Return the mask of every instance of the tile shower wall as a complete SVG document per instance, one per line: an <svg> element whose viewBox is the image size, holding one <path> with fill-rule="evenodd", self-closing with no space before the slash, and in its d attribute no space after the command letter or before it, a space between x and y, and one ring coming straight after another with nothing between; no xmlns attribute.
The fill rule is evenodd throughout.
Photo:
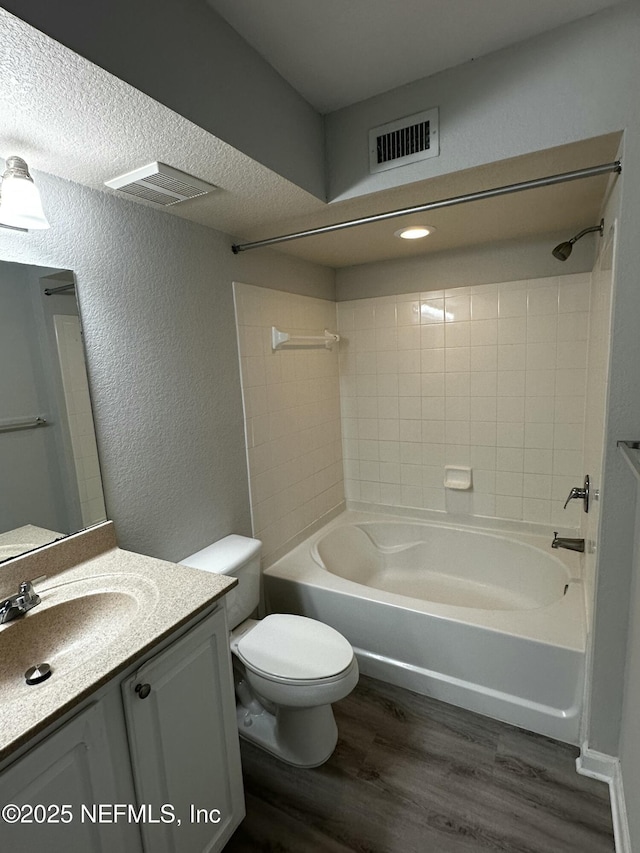
<svg viewBox="0 0 640 853"><path fill-rule="evenodd" d="M336 304L332 302L244 284L234 283L244 408L254 536L262 540L266 562L273 560L318 520L344 503L338 364L338 350L289 348L273 352L271 346L271 328L302 335L322 335L323 329L336 329Z"/></svg>
<svg viewBox="0 0 640 853"><path fill-rule="evenodd" d="M577 501L563 511L563 503L571 487L582 483L584 420L590 290L590 274L582 274L343 302L338 303L343 444L346 497L352 501L575 526L580 522ZM455 491L443 487L444 465L471 466L474 486L468 491Z"/></svg>

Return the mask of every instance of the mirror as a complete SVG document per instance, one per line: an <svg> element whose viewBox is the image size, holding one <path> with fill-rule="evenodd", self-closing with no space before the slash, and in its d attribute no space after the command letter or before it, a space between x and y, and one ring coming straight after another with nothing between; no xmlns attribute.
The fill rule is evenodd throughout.
<svg viewBox="0 0 640 853"><path fill-rule="evenodd" d="M52 269L0 261L0 460L0 561L106 519L106 515L84 354L74 275L70 270ZM29 529L26 525L45 529L39 532Z"/></svg>

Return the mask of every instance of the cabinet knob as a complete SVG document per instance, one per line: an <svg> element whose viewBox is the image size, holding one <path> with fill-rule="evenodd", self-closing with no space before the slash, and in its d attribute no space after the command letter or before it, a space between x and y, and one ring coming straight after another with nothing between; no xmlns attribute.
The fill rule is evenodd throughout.
<svg viewBox="0 0 640 853"><path fill-rule="evenodd" d="M148 697L151 691L151 686L147 682L143 684L137 684L135 687L135 691L139 696L140 699L144 699Z"/></svg>

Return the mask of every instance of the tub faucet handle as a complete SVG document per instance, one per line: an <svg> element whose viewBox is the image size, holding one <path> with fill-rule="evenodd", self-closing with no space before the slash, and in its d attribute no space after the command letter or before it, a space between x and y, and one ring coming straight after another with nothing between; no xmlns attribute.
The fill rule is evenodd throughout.
<svg viewBox="0 0 640 853"><path fill-rule="evenodd" d="M589 509L590 485L590 480L589 475L585 475L583 487L572 487L564 505L565 510L571 500L576 499L581 499L583 502L585 512L588 513Z"/></svg>

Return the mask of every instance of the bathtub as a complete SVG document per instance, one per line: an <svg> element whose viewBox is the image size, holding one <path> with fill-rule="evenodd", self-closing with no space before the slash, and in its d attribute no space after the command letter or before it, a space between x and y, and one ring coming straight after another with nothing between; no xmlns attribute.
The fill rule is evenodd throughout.
<svg viewBox="0 0 640 853"><path fill-rule="evenodd" d="M585 666L586 630L580 554L550 550L550 538L346 511L264 571L265 604L268 611L297 613L319 619L340 631L353 645L362 673L569 743L578 744Z"/></svg>

